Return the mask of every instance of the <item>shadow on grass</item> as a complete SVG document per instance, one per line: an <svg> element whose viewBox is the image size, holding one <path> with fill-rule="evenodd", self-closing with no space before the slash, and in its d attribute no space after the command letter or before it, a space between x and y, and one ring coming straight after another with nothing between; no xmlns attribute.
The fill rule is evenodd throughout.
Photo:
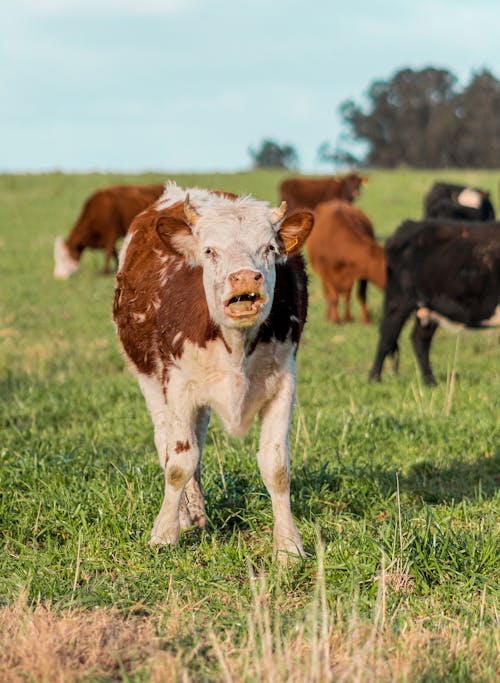
<svg viewBox="0 0 500 683"><path fill-rule="evenodd" d="M500 451L487 456L481 455L470 463L456 459L441 468L432 461L423 460L410 467L407 473L399 473L393 469L386 469L374 466L347 467L341 462L325 464L313 470L308 468L306 464L294 467L292 479L292 497L294 501L294 512L299 518L319 513L326 506L358 516L372 515L386 508L388 503L397 496L397 478L402 498L414 504L439 504L463 501L479 501L493 498L498 491L500 484Z"/></svg>

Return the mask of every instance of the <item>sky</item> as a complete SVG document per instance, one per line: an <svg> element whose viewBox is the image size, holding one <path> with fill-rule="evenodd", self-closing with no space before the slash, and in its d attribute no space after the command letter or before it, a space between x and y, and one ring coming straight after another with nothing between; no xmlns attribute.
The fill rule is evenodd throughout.
<svg viewBox="0 0 500 683"><path fill-rule="evenodd" d="M465 85L474 73L486 68L500 78L499 0L342 0L39 0L0 0L0 172L87 171L141 172L238 171L250 168L249 147L257 148L267 138L296 147L302 172L327 172L317 159L317 149L325 140L334 144L343 130L337 107L348 98L362 104L369 85L376 80L389 80L399 69L432 66L449 70Z"/></svg>

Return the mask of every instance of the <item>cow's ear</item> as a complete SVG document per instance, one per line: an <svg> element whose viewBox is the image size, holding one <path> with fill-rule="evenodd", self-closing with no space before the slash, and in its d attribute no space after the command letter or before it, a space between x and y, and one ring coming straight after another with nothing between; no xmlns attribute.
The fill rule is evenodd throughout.
<svg viewBox="0 0 500 683"><path fill-rule="evenodd" d="M192 265L196 264L198 257L198 239L193 233L187 221L173 215L165 214L159 216L156 222L155 227L157 234L168 250L173 251L184 258Z"/></svg>
<svg viewBox="0 0 500 683"><path fill-rule="evenodd" d="M180 201L169 207L163 213L158 216L155 226L158 235L167 248L181 256L191 265L196 265L199 260L199 244L195 229L195 225L198 220L199 216L194 208L190 205L189 193L185 198L184 202Z"/></svg>
<svg viewBox="0 0 500 683"><path fill-rule="evenodd" d="M302 247L309 235L314 225L314 214L310 211L297 211L287 216L283 221L277 233L283 245L283 249L286 256L296 254Z"/></svg>

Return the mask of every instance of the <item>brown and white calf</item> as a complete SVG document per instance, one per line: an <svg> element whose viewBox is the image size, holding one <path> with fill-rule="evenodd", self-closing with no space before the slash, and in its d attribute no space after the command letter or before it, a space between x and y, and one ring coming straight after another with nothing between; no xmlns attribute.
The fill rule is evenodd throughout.
<svg viewBox="0 0 500 683"><path fill-rule="evenodd" d="M104 273L108 273L111 256L117 260L116 245L118 239L125 235L133 219L139 213L159 198L164 190L164 184L151 184L149 185L126 185L110 187L98 190L88 197L73 228L66 238L57 237L54 246L54 278L59 279L67 279L77 271L83 251L87 248L103 249L105 254Z"/></svg>
<svg viewBox="0 0 500 683"><path fill-rule="evenodd" d="M271 498L274 516L274 546L277 553L303 554L301 541L291 514L290 503L288 437L295 393L295 358L307 310L307 281L300 249L313 227L313 214L307 210L287 216L285 204L273 210L266 202L193 188L187 191L170 182L162 198L135 219L123 245L116 281L113 316L122 347L141 388L154 425L155 444L165 476L165 496L151 533L151 545L177 543L180 530L194 524L205 526L204 502L200 480L200 460L211 410L216 411L229 434L242 436L258 414L261 428L257 462Z"/></svg>

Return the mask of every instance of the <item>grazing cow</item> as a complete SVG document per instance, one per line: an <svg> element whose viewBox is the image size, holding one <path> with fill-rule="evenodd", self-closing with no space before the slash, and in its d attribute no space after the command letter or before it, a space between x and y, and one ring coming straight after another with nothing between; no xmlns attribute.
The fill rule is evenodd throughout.
<svg viewBox="0 0 500 683"><path fill-rule="evenodd" d="M285 179L280 186L281 200L286 202L289 210L310 208L314 209L319 203L334 199L341 199L352 203L360 194L360 188L368 182L367 178L356 173L351 173L340 178L331 177L315 179L302 177Z"/></svg>
<svg viewBox="0 0 500 683"><path fill-rule="evenodd" d="M133 218L160 197L164 189L164 184L117 186L96 191L87 199L73 228L66 239L57 236L54 247L54 258L55 262L54 277L58 279L68 279L77 269L84 248L103 249L105 254L103 273L109 273L109 263L112 255L117 262L116 243L119 238L125 235Z"/></svg>
<svg viewBox="0 0 500 683"><path fill-rule="evenodd" d="M338 302L340 294L344 300L344 321L353 321L350 309L350 295L354 283L359 280L358 297L360 301L362 322L369 323L369 316L366 304L366 293L367 281L371 281L382 290L385 284L385 258L384 249L375 240L372 224L368 218L361 210L345 201L334 200L319 204L315 211L315 227L307 243L307 250L312 269L319 275L322 281L324 294L327 302L327 318L334 323L339 323Z"/></svg>
<svg viewBox="0 0 500 683"><path fill-rule="evenodd" d="M370 378L379 380L385 356L397 350L397 341L402 327L412 312L417 311L412 335L413 346L425 383L436 384L429 362L429 351L432 338L439 324L446 325L454 324L461 327L482 328L500 324L500 223L467 223L445 220L408 221L403 222L386 244L387 274L383 316L378 347Z"/></svg>
<svg viewBox="0 0 500 683"><path fill-rule="evenodd" d="M478 188L471 188L466 186L441 182L436 182L426 196L424 202L424 218L445 218L461 220L482 221L495 220L494 209L490 200L489 193Z"/></svg>
<svg viewBox="0 0 500 683"><path fill-rule="evenodd" d="M176 544L180 531L193 523L205 527L204 501L200 483L200 459L211 410L216 410L229 434L243 436L258 413L261 425L260 444L257 459L264 483L270 493L274 515L274 546L277 553L302 553L301 541L290 511L288 438L295 388L295 357L307 310L307 281L300 249L312 229L314 218L310 211L286 215L286 205L272 210L266 202L193 188L188 191L168 182L164 196L134 220L122 248L116 282L113 315L121 345L140 386L153 421L156 449L165 474L165 496L152 530L150 545Z"/></svg>

